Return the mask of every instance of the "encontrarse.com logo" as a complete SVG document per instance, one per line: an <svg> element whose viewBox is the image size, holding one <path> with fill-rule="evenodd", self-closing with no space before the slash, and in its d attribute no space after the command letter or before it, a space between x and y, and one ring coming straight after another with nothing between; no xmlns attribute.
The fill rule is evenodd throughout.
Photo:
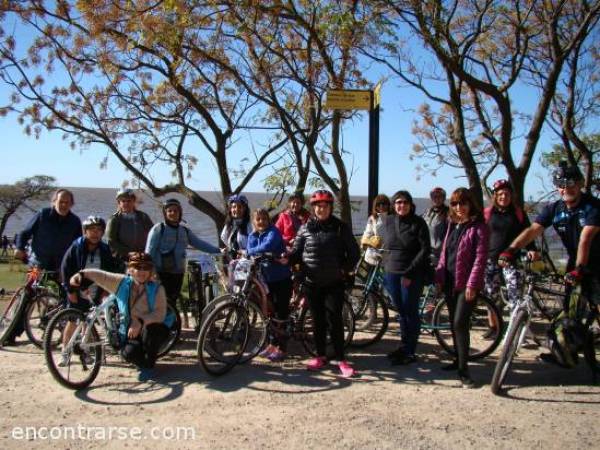
<svg viewBox="0 0 600 450"><path fill-rule="evenodd" d="M34 427L30 426L22 427L13 427L11 435L12 439L33 441L38 440L114 440L196 440L196 431L194 427L152 427L147 429L140 427L108 426L85 426L80 424L76 426Z"/></svg>

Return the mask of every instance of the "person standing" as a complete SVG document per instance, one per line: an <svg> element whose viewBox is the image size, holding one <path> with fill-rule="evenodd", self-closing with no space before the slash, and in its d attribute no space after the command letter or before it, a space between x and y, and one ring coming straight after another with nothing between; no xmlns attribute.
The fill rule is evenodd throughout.
<svg viewBox="0 0 600 450"><path fill-rule="evenodd" d="M145 247L148 234L153 225L153 223L149 216L136 208L136 196L133 190L129 189L119 189L116 196L118 210L108 219L106 234L108 243L115 257L119 258L124 266L128 259L129 252L143 252Z"/></svg>
<svg viewBox="0 0 600 450"><path fill-rule="evenodd" d="M388 355L393 365L402 365L416 362L416 350L421 324L421 320L419 316L419 300L423 291L425 276L430 267L430 241L429 230L424 219L415 214L415 206L410 192L401 190L395 193L392 199L395 214L385 217L381 230L384 250L383 261L385 272L384 282L398 313L400 325L401 341L399 348Z"/></svg>
<svg viewBox="0 0 600 450"><path fill-rule="evenodd" d="M304 207L304 196L300 193L295 193L289 196L286 210L279 214L276 221L275 226L280 232L283 238L284 243L287 248L292 246L296 235L300 227L308 221L310 214Z"/></svg>
<svg viewBox="0 0 600 450"><path fill-rule="evenodd" d="M446 192L442 187L434 187L430 193L431 205L422 216L424 219L429 229L431 253L431 263L434 268L437 266L441 252L448 225L448 219L449 207L445 204Z"/></svg>
<svg viewBox="0 0 600 450"><path fill-rule="evenodd" d="M248 237L252 230L252 226L250 218L250 210L246 196L239 194L235 194L229 197L227 214L224 227L221 233L220 237L225 246L225 251L230 260L237 259L239 252L246 249Z"/></svg>
<svg viewBox="0 0 600 450"><path fill-rule="evenodd" d="M373 201L371 213L367 220L367 223L361 239L361 244L363 247L369 247L380 248L381 232L385 218L391 213L390 200L385 194L378 194Z"/></svg>
<svg viewBox="0 0 600 450"><path fill-rule="evenodd" d="M189 245L203 252L215 254L220 253L218 248L199 238L187 227L181 223L183 221L181 204L176 198L166 200L162 208L164 221L154 225L149 232L145 250L146 253L150 254L161 282L165 289L168 302L175 307L181 290L186 266L186 249Z"/></svg>
<svg viewBox="0 0 600 450"><path fill-rule="evenodd" d="M289 256L289 263L293 265L299 263L305 278L305 290L314 323L314 333L317 355L308 362L307 370L319 370L327 365L326 344L328 331L332 341L334 350L334 358L343 377L352 377L356 371L344 358L344 335L342 309L345 297L345 283L352 280L352 273L360 256L360 250L349 226L333 215L334 198L332 193L326 190L318 190L312 194L310 201L313 210L313 214L306 224L300 228Z"/></svg>
<svg viewBox="0 0 600 450"><path fill-rule="evenodd" d="M468 369L468 362L470 343L470 319L478 293L484 286L485 265L487 261L489 232L483 218L481 209L475 201L472 192L466 188L457 188L450 197L450 221L436 270L436 282L439 290L444 292L448 306L453 342L456 353L456 359L442 370L458 370L458 376L464 388L471 388L475 386Z"/></svg>

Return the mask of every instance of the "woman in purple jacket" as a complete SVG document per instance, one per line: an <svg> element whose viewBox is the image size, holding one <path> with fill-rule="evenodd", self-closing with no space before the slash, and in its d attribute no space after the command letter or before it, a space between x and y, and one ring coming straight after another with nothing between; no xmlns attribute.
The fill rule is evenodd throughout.
<svg viewBox="0 0 600 450"><path fill-rule="evenodd" d="M471 192L465 188L457 188L450 197L449 225L436 271L436 281L439 289L443 289L447 301L452 329L452 337L458 358L449 365L442 368L446 370L458 370L458 374L464 388L473 388L474 384L469 374L467 363L469 353L470 341L469 330L470 318L477 295L484 285L484 279L485 267L488 249L488 228L484 222L481 208L477 205Z"/></svg>

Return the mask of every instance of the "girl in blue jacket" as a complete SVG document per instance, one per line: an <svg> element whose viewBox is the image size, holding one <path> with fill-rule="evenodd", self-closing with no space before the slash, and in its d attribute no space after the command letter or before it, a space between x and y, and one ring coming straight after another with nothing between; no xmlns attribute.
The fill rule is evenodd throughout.
<svg viewBox="0 0 600 450"><path fill-rule="evenodd" d="M274 306L275 318L283 324L287 321L289 314L289 304L292 293L291 271L288 266L273 260L265 263L261 270L269 289ZM267 209L256 209L252 215L254 231L248 237L247 252L249 256L265 253L271 253L277 257L285 252L285 245L281 233L271 222ZM286 342L271 334L269 344L261 354L272 361L280 361L285 358Z"/></svg>

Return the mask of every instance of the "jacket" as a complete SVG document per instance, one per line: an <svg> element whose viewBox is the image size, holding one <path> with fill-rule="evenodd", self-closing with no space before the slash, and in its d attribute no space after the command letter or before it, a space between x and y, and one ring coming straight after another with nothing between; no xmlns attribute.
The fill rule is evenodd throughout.
<svg viewBox="0 0 600 450"><path fill-rule="evenodd" d="M361 238L361 245L366 245L375 247L379 247L379 245L373 245L377 243L377 239L373 240L372 237L381 237L382 233L383 223L387 215L378 214L377 217L370 215L367 220L367 224L364 232Z"/></svg>
<svg viewBox="0 0 600 450"><path fill-rule="evenodd" d="M249 235L248 239L247 252L250 256L268 252L273 253L276 258L285 252L285 245L280 232L275 226L271 225L265 231L261 232L255 231ZM289 266L283 265L274 261L265 263L262 267L262 274L267 282L277 282L291 277L291 272Z"/></svg>
<svg viewBox="0 0 600 450"><path fill-rule="evenodd" d="M128 257L128 253L136 251L140 252L144 250L148 233L153 225L153 222L147 214L135 209L131 218L119 211L115 212L108 221L106 233L108 243L114 255L126 261Z"/></svg>
<svg viewBox="0 0 600 450"><path fill-rule="evenodd" d="M409 278L416 278L424 275L430 266L430 243L429 230L423 218L414 214L404 217L394 214L385 218L381 230L383 241L383 248L386 250L383 255L383 264L386 272L393 273L398 273Z"/></svg>
<svg viewBox="0 0 600 450"><path fill-rule="evenodd" d="M442 205L439 209L429 208L422 216L428 226L430 235L430 243L432 259L432 263L436 265L439 259L445 237L448 227L448 208L446 205Z"/></svg>
<svg viewBox="0 0 600 450"><path fill-rule="evenodd" d="M346 274L353 271L360 257L360 250L349 226L332 215L328 220L322 222L313 217L304 225L299 230L289 257L290 266L300 262L302 271L308 283L323 286L329 286L343 281Z"/></svg>
<svg viewBox="0 0 600 450"><path fill-rule="evenodd" d="M274 226L280 231L284 242L286 246L294 239L296 235L299 228L300 227L296 228L294 219L289 211L285 211L280 213ZM307 210L302 209L298 217L301 226L307 222L310 216Z"/></svg>
<svg viewBox="0 0 600 450"><path fill-rule="evenodd" d="M62 260L60 271L62 283L68 293L75 291L70 285L70 278L85 267L88 255L88 251L85 239L83 236L75 240L67 250ZM112 255L109 246L105 243L100 241L97 250L100 260L100 269L110 272L114 272L118 270L118 264Z"/></svg>
<svg viewBox="0 0 600 450"><path fill-rule="evenodd" d="M467 223L458 243L456 259L456 271L454 275L454 291L462 291L468 287L479 290L483 288L484 284L484 275L487 258L489 233L487 225L481 221L472 221ZM439 262L436 269L436 283L445 284L446 264L446 244L451 230L448 226Z"/></svg>
<svg viewBox="0 0 600 450"><path fill-rule="evenodd" d="M248 222L245 229L246 233L237 233L236 240L237 245L240 250L245 250L247 247L247 242L248 236L252 233L253 229L251 222ZM223 243L224 243L228 250L231 250L233 244L231 241L233 238L233 224L225 225L222 231L220 237Z"/></svg>
<svg viewBox="0 0 600 450"><path fill-rule="evenodd" d="M54 208L44 208L34 215L25 228L17 237L17 249L24 250L29 240L31 239L32 263L37 264L43 269L53 271L58 271L60 267L63 256L73 241L82 235L82 225L78 216L70 212L65 217L58 214Z"/></svg>
<svg viewBox="0 0 600 450"><path fill-rule="evenodd" d="M171 273L185 273L186 248L190 245L203 252L217 254L220 249L199 238L188 228L181 224L176 227L172 227L162 222L153 226L148 235L145 252L151 255L157 272L164 272L162 255L173 251L175 268L169 271Z"/></svg>

